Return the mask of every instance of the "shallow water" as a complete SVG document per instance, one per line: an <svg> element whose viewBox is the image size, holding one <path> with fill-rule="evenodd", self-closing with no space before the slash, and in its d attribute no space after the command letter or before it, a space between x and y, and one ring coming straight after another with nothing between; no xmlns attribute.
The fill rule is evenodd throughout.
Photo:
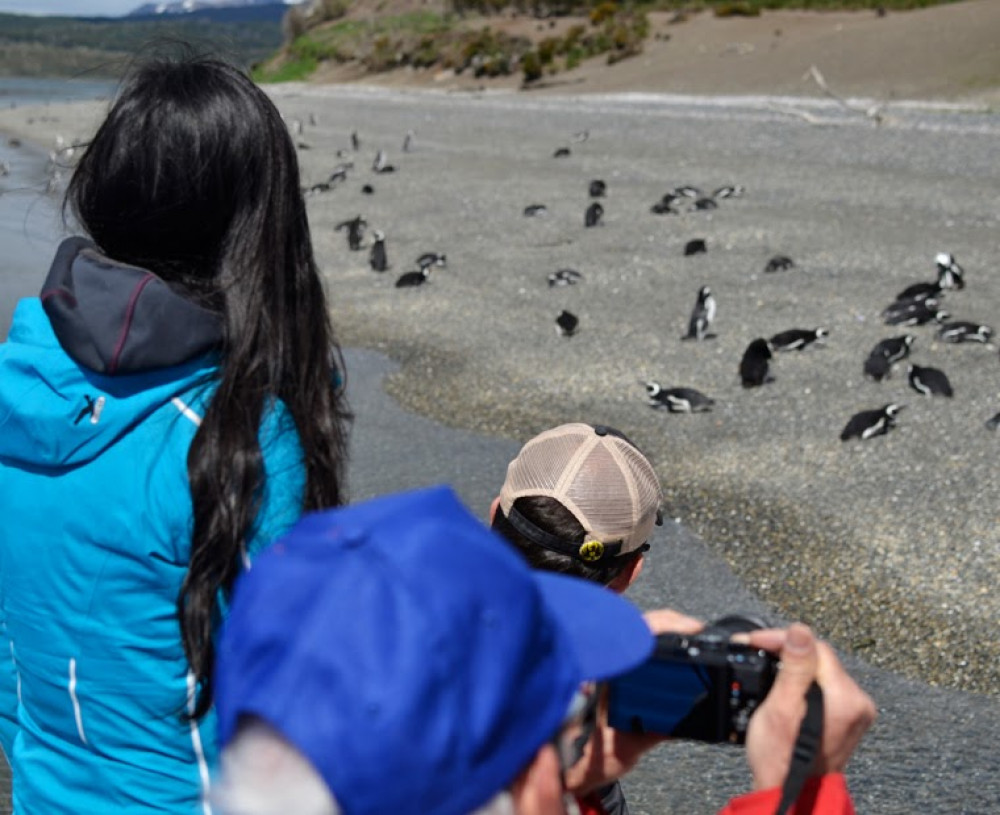
<svg viewBox="0 0 1000 815"><path fill-rule="evenodd" d="M55 248L65 231L59 213L61 186L54 192L47 192L49 158L38 145L23 143L18 146L5 136L0 141L0 161L9 168L9 174L0 177L0 243L3 247L3 257L0 263L0 340L6 337L15 305L20 298L36 294ZM8 77L0 79L0 107L58 103L87 100L108 96L114 87L112 83L101 81L65 80Z"/></svg>

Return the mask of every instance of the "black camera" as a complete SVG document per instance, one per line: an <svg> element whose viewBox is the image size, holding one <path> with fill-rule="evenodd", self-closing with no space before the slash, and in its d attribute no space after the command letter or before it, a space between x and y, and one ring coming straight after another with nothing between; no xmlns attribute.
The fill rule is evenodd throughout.
<svg viewBox="0 0 1000 815"><path fill-rule="evenodd" d="M730 642L731 634L765 627L764 623L754 618L734 615L718 620L696 635L659 634L653 655L641 666L610 681L608 719L613 728L626 732L649 733L713 743L744 744L749 719L772 686L777 671L777 658L766 651Z"/></svg>

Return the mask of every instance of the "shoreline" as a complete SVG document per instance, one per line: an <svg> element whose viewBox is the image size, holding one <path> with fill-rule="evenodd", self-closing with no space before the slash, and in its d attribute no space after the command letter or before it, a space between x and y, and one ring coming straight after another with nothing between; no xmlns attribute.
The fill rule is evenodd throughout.
<svg viewBox="0 0 1000 815"><path fill-rule="evenodd" d="M960 418L980 425L996 393L981 391L953 411L932 403L911 409L907 427L871 444L844 447L834 436L856 403L843 393L860 390L868 402L905 394L905 376L884 388L859 383L860 353L882 332L867 303L870 278L880 271L873 295L886 301L900 284L921 276L940 241L956 246L976 294L954 302L987 322L1000 302L1000 283L988 280L996 216L974 215L996 187L984 144L1000 130L1000 119L976 112L935 111L929 128L923 111L903 112L900 123L880 129L849 113L837 113L837 128L814 127L771 110L743 113L711 102L712 118L692 116L679 99L665 119L644 98L627 103L524 94L469 96L288 87L274 95L284 114L301 118L320 103L336 110L303 136L312 149L299 152L306 184L324 177L354 127L365 141L349 185L308 202L317 255L329 283L334 323L343 344L383 352L404 366L385 383L397 403L448 425L516 440L561 421L583 418L624 427L651 453L665 487L667 509L729 561L754 592L789 616L804 618L839 646L881 666L949 687L995 694L999 647L992 635L998 605L990 587L1000 572L991 504L1000 494L984 450L957 479L985 508L942 495L942 514L909 502L925 494L927 480L965 444ZM734 380L738 355L748 339L770 327L775 308L785 321L833 322L833 334L852 341L776 362L777 384L744 394ZM389 235L394 272L406 271L405 257L427 250L447 250L450 268L408 298L367 269L365 253L348 253L332 224L359 212ZM748 181L748 196L711 214L657 220L647 208L671 183ZM635 380L664 377L711 391L720 403L714 414L675 418L648 409ZM683 350L676 342L696 288L705 279L721 292L720 339ZM981 348L944 349L918 328L920 350L959 366L963 391L972 394L987 354ZM608 176L607 223L601 230L581 230L585 179ZM534 324L567 304L584 320L584 330L569 342ZM29 126L43 138L56 124L96 122L106 102L50 111L58 120ZM783 280L753 274L770 252L788 248L805 269ZM578 265L587 280L568 291L547 292L543 276L560 264ZM365 161L376 145L387 147L400 170L391 177L370 176ZM593 133L566 165L552 160L551 150L587 124ZM682 241L701 233L713 247L705 259L680 259ZM941 200L925 213L899 206L929 184ZM950 524L969 552L932 553ZM553 209L549 219L525 221L519 210L534 199ZM754 151L726 153L736 133L747 134ZM626 318L607 330L600 323L609 302ZM396 140L415 127L415 151L403 157ZM964 153L944 162L936 146L954 141ZM811 376L813 366L839 371L833 383ZM660 122L671 127L671 151L664 159ZM363 197L358 188L371 178L377 194ZM990 126L983 135L970 126L979 116ZM906 516L920 518L912 540ZM934 438L935 422L944 422L944 438ZM886 235L869 231L884 218ZM736 291L751 307L737 308Z"/></svg>

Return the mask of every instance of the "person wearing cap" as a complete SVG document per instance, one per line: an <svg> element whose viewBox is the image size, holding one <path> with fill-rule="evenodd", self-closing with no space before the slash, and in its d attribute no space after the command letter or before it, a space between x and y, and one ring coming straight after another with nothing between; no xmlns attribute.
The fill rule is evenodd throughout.
<svg viewBox="0 0 1000 815"><path fill-rule="evenodd" d="M533 568L568 574L601 583L621 593L638 577L654 526L660 523L661 488L654 468L637 447L622 432L603 425L572 423L556 427L531 438L508 465L505 481L490 510L490 525L519 550Z"/></svg>
<svg viewBox="0 0 1000 815"><path fill-rule="evenodd" d="M594 731L600 681L620 674L643 662L653 649L653 634L640 612L623 598L583 580L533 570L464 508L450 489L441 487L379 498L347 508L309 515L269 548L239 580L219 644L215 681L222 763L211 801L222 815L396 815L405 811L426 815L567 815L563 778L584 751ZM747 750L758 785L780 777L790 757L803 686L825 672L839 715L824 732L818 771L842 767L871 720L871 703L803 629L773 633L794 670L780 677L753 720ZM637 753L608 764L606 781L638 759ZM736 802L747 815L766 812L752 794ZM801 634L807 642L801 656L789 648ZM663 610L661 621L676 625L679 617ZM854 811L843 808L815 810L842 815Z"/></svg>
<svg viewBox="0 0 1000 815"><path fill-rule="evenodd" d="M508 465L505 481L490 509L490 525L514 546L533 568L566 574L600 583L619 593L624 592L640 575L655 523L660 523L661 486L651 463L623 433L607 426L572 423L555 427L530 439ZM596 792L604 815L629 815L620 783L615 782Z"/></svg>

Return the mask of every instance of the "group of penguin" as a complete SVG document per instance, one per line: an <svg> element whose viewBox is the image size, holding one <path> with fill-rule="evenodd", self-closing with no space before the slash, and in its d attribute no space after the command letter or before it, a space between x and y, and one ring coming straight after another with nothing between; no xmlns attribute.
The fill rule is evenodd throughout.
<svg viewBox="0 0 1000 815"><path fill-rule="evenodd" d="M432 269L447 267L447 257L445 253L429 251L421 254L415 261L417 269L403 273L395 281L395 288L407 288L421 285L428 280ZM349 251L363 251L365 243L365 234L368 224L362 215L339 222L334 227L334 231L345 231ZM373 272L384 273L390 269L385 233L378 229L372 231L372 241L369 251L369 265ZM328 192L336 184L346 180L348 172L354 168L353 162L344 162L335 167L328 180L305 189L305 193ZM396 167L389 162L386 152L378 148L371 166L371 171L376 174L395 173ZM412 148L414 133L411 129L405 134L401 152L408 153ZM356 130L351 132L351 151L359 151L362 143ZM368 183L361 188L364 194L374 194L374 188ZM338 157L344 157L347 151L339 150Z"/></svg>
<svg viewBox="0 0 1000 815"><path fill-rule="evenodd" d="M940 305L945 292L965 288L964 271L949 252L936 255L937 280L907 286L881 314L886 325L905 327L934 323L939 326L938 337L945 343L989 343L996 332L989 326L968 322L946 322L950 315ZM769 365L775 353L797 351L824 343L830 333L824 326L810 329L795 328L752 340L743 352L738 371L743 388L756 388L774 381ZM739 184L722 186L707 194L694 185L677 186L650 207L653 214L664 215L715 209L723 199L743 197L745 189ZM711 411L716 401L692 387L665 387L654 380L641 380L650 406L674 413L699 413ZM882 339L870 352L863 365L864 376L878 382L890 377L893 366L908 357L916 339L911 333ZM890 432L905 405L890 402L878 408L860 411L851 417L839 436L844 441L855 438L866 440ZM709 285L700 287L682 341L705 341L717 336L711 331L718 305ZM911 388L922 395L953 397L953 388L943 370L910 364L906 373ZM433 268L447 266L445 253L426 252L416 259L417 270L405 272L394 282L397 288L420 286L427 281ZM598 200L607 194L607 183L595 178L588 185L589 204L584 213L584 228L599 227L605 210ZM349 251L362 251L367 221L360 215L336 224L335 230L345 231ZM368 262L373 271L384 274L389 268L385 233L374 229ZM576 286L584 276L573 268L561 268L547 276L548 287ZM579 330L580 319L565 308L555 316L556 332L570 338ZM304 191L322 192L345 179L353 161L337 166L328 181ZM795 262L786 255L774 255L764 267L766 274L795 269ZM376 175L396 171L381 148L376 154L371 169ZM531 218L546 217L548 206L535 202L524 207L523 216ZM693 239L684 246L685 256L707 252L704 239ZM414 134L410 130L404 138L403 152L410 151ZM356 152L361 148L356 130L351 135L351 149ZM571 155L567 146L554 152L555 159ZM1000 412L986 424L991 428L1000 427ZM364 185L362 192L373 193L371 185Z"/></svg>
<svg viewBox="0 0 1000 815"><path fill-rule="evenodd" d="M881 314L887 326L915 326L934 322L940 325L938 337L946 343L989 343L996 332L989 326L966 321L945 322L950 315L939 307L939 300L947 290L964 288L964 272L951 253L939 253L935 259L938 275L934 282L918 283L904 289ZM778 333L768 339L756 338L747 346L739 365L740 381L745 388L759 387L774 380L768 369L774 352L799 351L815 343L821 344L830 335L827 329L820 327L813 329L792 329ZM705 412L711 409L715 401L693 388L666 388L654 381L644 381L650 405L674 412ZM914 335L906 334L881 340L870 352L862 367L865 376L877 382L889 377L894 364L907 358L915 341ZM888 433L905 405L890 403L875 409L860 411L851 417L840 434L841 441L857 438L863 440ZM954 392L946 373L936 368L920 366L910 363L907 372L909 386L920 395L952 397ZM713 337L709 330L715 316L717 305L710 288L704 285L699 291L683 340L701 340ZM764 271L775 271L791 268L794 264L783 255L770 260ZM986 423L992 430L1000 426L1000 413Z"/></svg>

